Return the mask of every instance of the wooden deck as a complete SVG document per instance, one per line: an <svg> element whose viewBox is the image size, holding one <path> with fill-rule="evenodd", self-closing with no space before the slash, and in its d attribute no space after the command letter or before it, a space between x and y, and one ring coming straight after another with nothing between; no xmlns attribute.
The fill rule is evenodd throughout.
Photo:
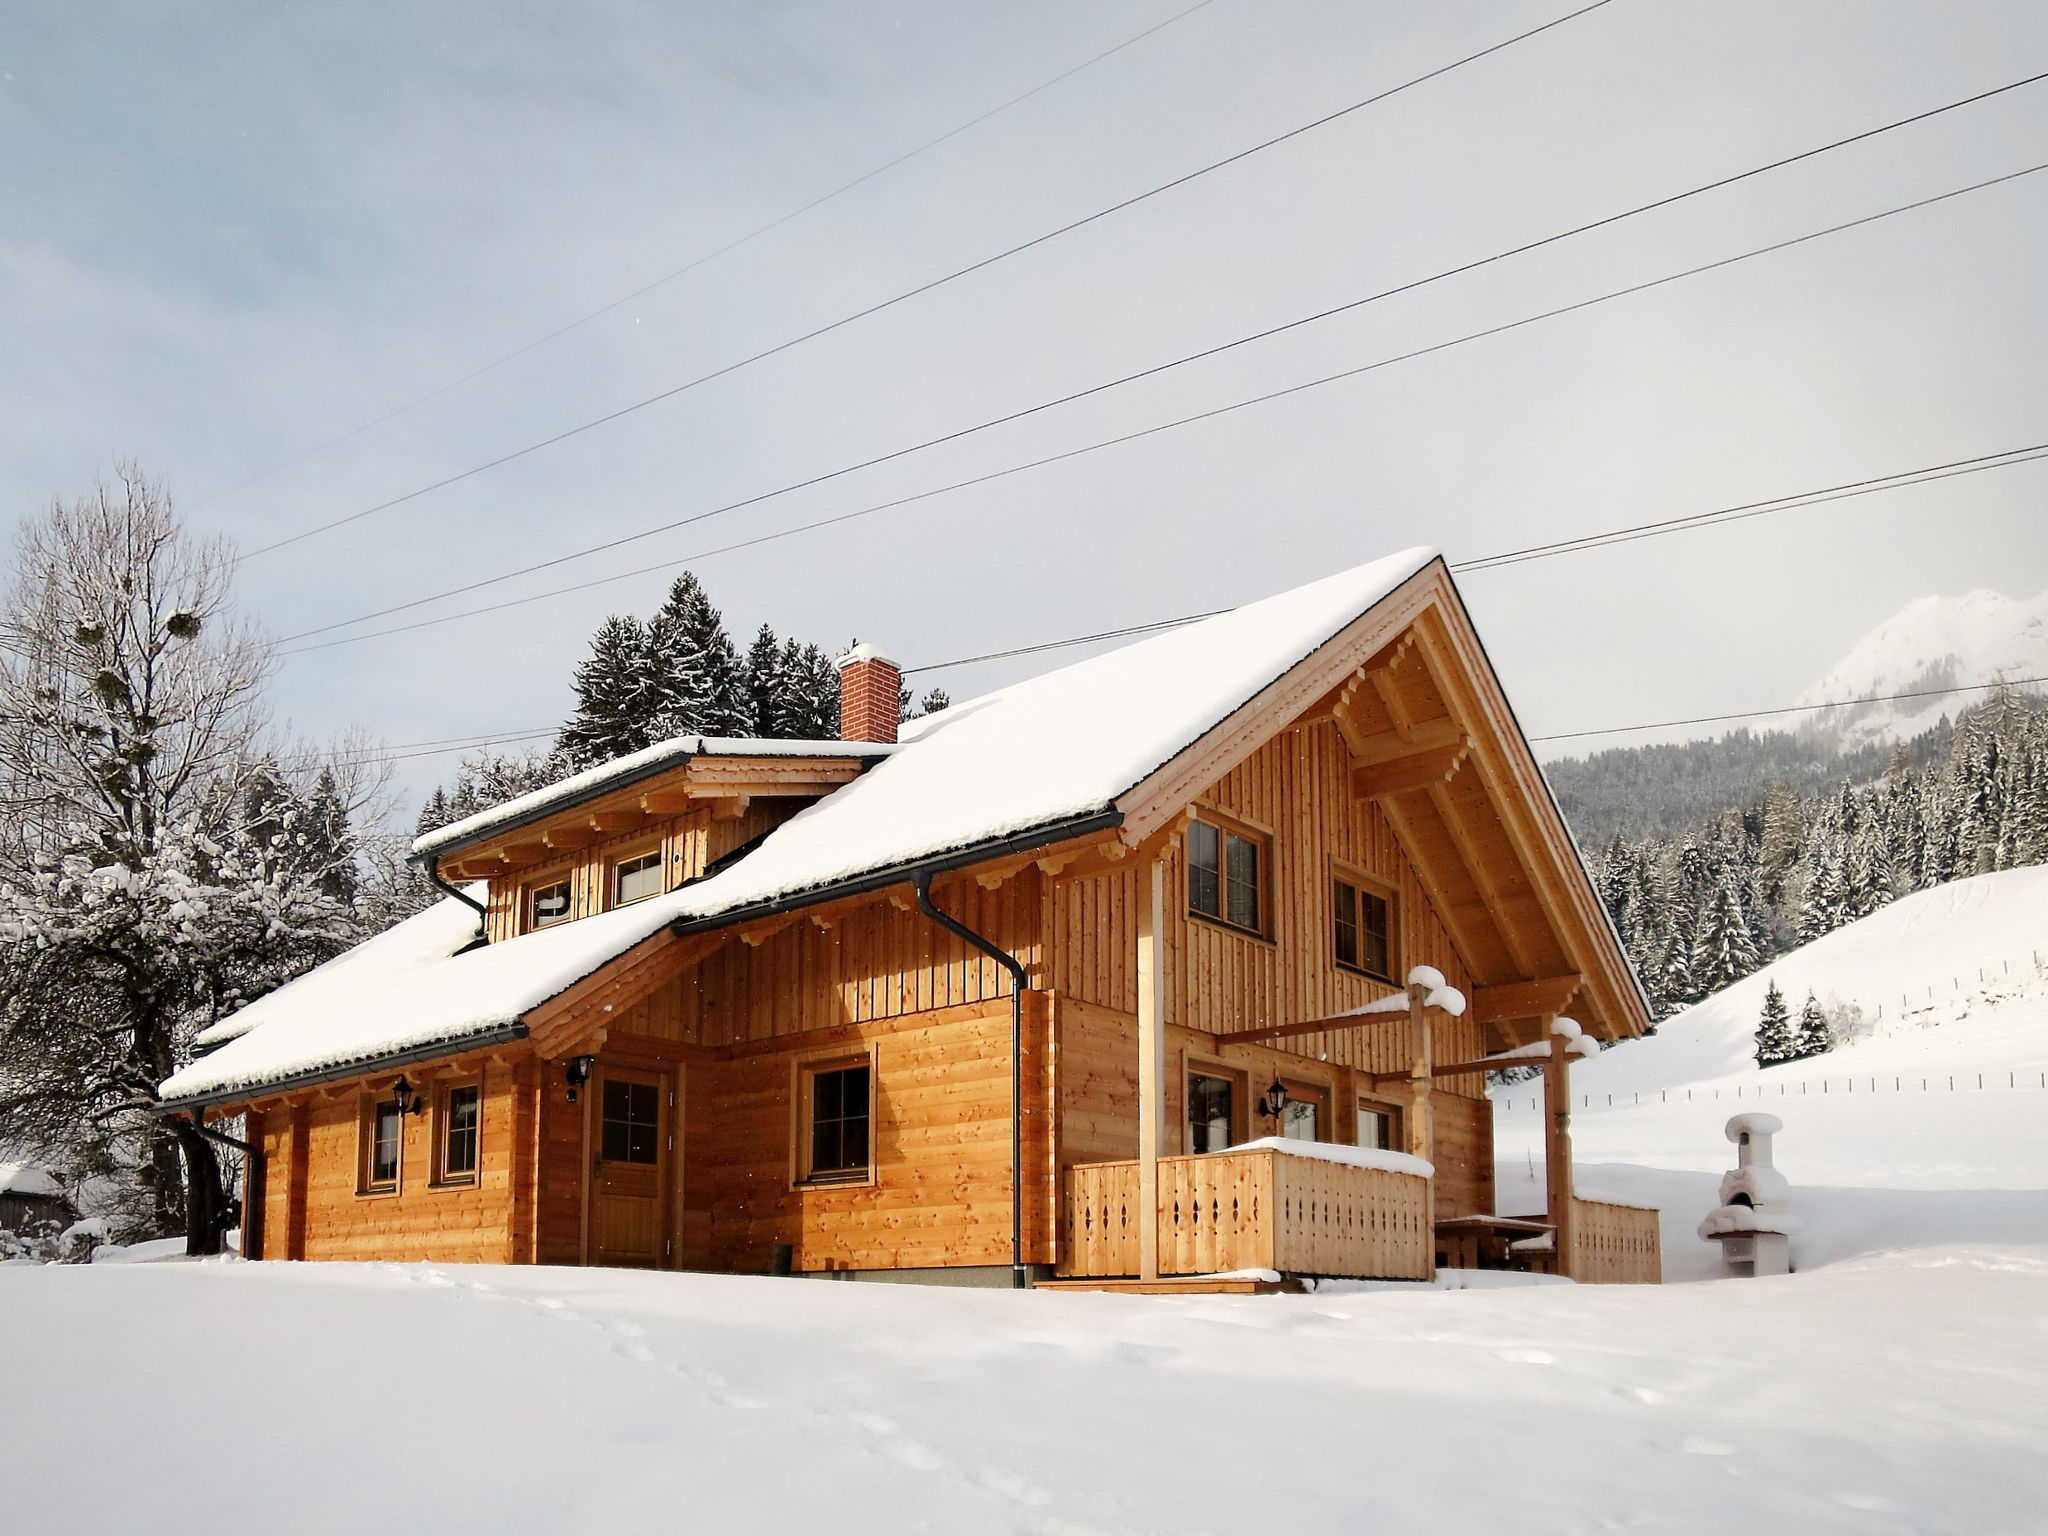
<svg viewBox="0 0 2048 1536"><path fill-rule="evenodd" d="M1160 1159L1157 1221L1161 1276L1208 1276L1248 1269L1268 1269L1291 1275L1426 1279L1434 1272L1428 1181L1418 1175L1363 1168L1263 1149ZM1132 1161L1076 1166L1066 1179L1060 1273L1063 1278L1135 1277L1139 1272L1139 1164Z"/></svg>

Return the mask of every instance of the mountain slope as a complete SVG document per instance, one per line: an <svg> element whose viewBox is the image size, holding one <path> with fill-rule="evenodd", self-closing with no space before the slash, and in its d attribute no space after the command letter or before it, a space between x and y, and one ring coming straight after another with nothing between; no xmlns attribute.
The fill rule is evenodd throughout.
<svg viewBox="0 0 2048 1536"><path fill-rule="evenodd" d="M1978 589L1958 598L1931 596L1916 599L1862 637L1824 677L1800 694L1794 703L1806 705L2014 678L2048 676L2048 592L2030 600L2014 600L1992 590ZM1982 695L1948 696L1858 706L1831 711L1813 728L1845 750L1915 736Z"/></svg>

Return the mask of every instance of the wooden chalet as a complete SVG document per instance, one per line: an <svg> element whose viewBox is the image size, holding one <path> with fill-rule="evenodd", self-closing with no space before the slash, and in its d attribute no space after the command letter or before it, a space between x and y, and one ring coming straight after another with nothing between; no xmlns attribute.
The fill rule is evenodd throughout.
<svg viewBox="0 0 2048 1536"><path fill-rule="evenodd" d="M248 1146L245 1248L252 1257L625 1265L748 1273L1172 1288L1315 1275L1429 1278L1439 1264L1535 1264L1587 1279L1657 1279L1656 1213L1576 1199L1569 1175L1567 1046L1643 1033L1645 1003L1443 562L1418 549L955 705L896 734L897 668L866 646L841 660L844 742L670 741L423 837L414 849L451 898L235 1014L202 1038L209 1052L163 1086L168 1105L213 1125L240 1117ZM1520 1224L1496 1216L1487 1070L1505 1053L1544 1069L1552 1096L1549 1210Z"/></svg>

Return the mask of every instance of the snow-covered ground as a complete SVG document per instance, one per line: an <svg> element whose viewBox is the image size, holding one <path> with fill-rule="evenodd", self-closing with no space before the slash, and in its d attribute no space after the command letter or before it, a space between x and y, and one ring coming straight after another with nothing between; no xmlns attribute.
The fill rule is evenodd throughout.
<svg viewBox="0 0 2048 1536"><path fill-rule="evenodd" d="M438 1532L1324 1532L2048 1532L2048 1090L2017 1084L2022 1070L2048 1071L2048 990L2018 962L2048 940L2048 873L2018 870L1905 901L1772 967L1795 1010L1807 990L1866 1006L1870 1032L1831 1056L1760 1074L1746 1056L1763 977L1575 1069L1580 1191L1662 1208L1667 1279L1665 1287L1331 1285L1307 1297L1140 1298L558 1269L210 1262L0 1267L0 1531L114 1533L179 1522L187 1510L283 1532L359 1532L389 1524ZM1793 1276L1721 1280L1717 1252L1692 1235L1734 1153L1720 1132L1730 1114L1761 1107L1783 1118L1776 1149L1801 1219ZM1499 1113L1502 1208L1539 1205L1540 1123L1505 1091Z"/></svg>
<svg viewBox="0 0 2048 1536"><path fill-rule="evenodd" d="M1602 1531L2039 1532L2048 1510L2048 1246L2007 1242L1916 1248L1775 1280L1650 1288L1414 1289L1266 1298L1158 1299L560 1270L217 1263L0 1270L7 1361L0 1453L7 1528L27 1532L131 1532L197 1513L266 1530L893 1532Z"/></svg>

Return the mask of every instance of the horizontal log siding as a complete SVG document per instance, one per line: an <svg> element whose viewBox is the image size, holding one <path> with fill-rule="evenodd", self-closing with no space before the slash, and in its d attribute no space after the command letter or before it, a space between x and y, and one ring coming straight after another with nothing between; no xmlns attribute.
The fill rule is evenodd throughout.
<svg viewBox="0 0 2048 1536"><path fill-rule="evenodd" d="M405 1117L399 1193L375 1195L357 1193L359 1096L353 1093L308 1100L264 1114L264 1151L285 1165L285 1178L267 1177L265 1255L310 1259L470 1262L504 1262L513 1259L515 1138L519 1117L514 1069L494 1064L483 1069L478 1181L472 1185L440 1187L431 1184L433 1113ZM432 1080L416 1076L424 1093Z"/></svg>
<svg viewBox="0 0 2048 1536"><path fill-rule="evenodd" d="M709 1190L707 1262L716 1269L758 1273L769 1269L774 1244L789 1243L800 1271L1008 1264L1011 1254L1009 1011L1006 1000L870 1021L795 1044L740 1048L729 1058L688 1069L704 1086L691 1101L709 1121L684 1184ZM792 1188L793 1091L797 1058L863 1052L875 1043L874 1137L875 1181L871 1186ZM1045 1100L1048 1085L1044 998L1034 994L1026 1013L1026 1166L1039 1171L1027 1187L1028 1262L1050 1262L1054 1217Z"/></svg>

